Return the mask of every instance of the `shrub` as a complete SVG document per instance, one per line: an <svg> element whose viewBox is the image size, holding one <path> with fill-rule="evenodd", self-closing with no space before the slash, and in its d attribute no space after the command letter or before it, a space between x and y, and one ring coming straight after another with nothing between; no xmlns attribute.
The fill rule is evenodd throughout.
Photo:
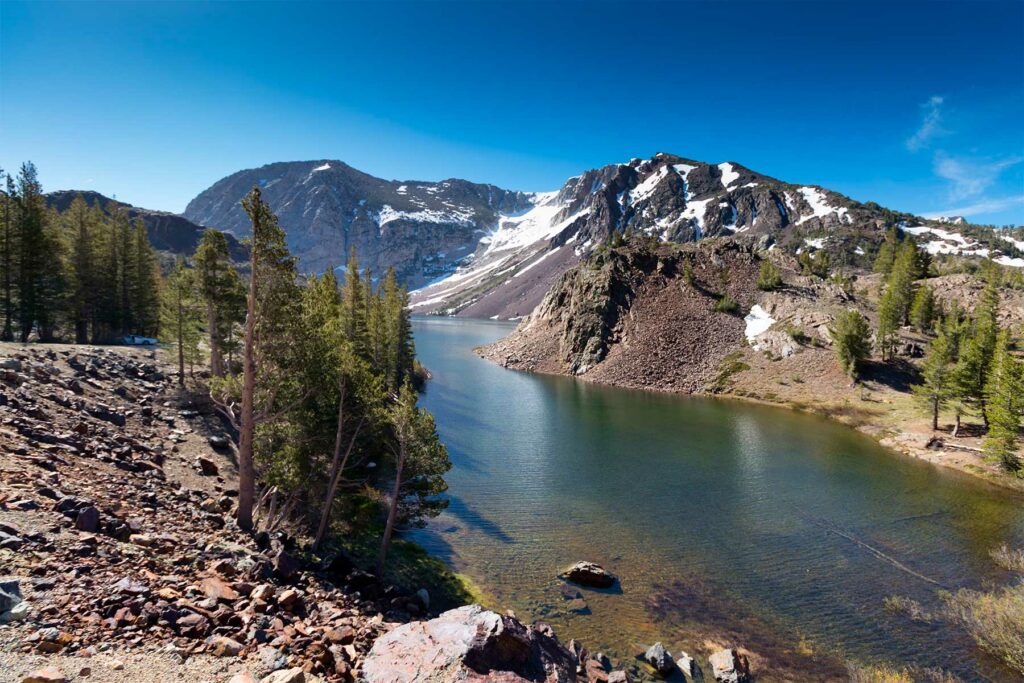
<svg viewBox="0 0 1024 683"><path fill-rule="evenodd" d="M769 260L765 260L761 263L759 275L757 282L757 287L764 291L772 291L778 289L782 284L782 277L777 267Z"/></svg>
<svg viewBox="0 0 1024 683"><path fill-rule="evenodd" d="M1024 585L1018 584L989 592L962 589L947 597L947 604L952 615L965 629L982 649L997 657L1017 672L1024 674Z"/></svg>
<svg viewBox="0 0 1024 683"><path fill-rule="evenodd" d="M723 294L718 300L715 305L714 310L717 312L721 312L729 314L734 314L739 312L739 304L728 294Z"/></svg>

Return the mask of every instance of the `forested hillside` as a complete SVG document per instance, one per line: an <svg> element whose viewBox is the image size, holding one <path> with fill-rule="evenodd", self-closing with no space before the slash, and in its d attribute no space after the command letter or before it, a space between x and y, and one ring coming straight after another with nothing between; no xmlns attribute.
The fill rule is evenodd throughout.
<svg viewBox="0 0 1024 683"><path fill-rule="evenodd" d="M130 222L126 212L117 207L106 213L97 206L89 207L79 196L61 213L47 207L35 167L27 162L16 176L0 173L5 189L0 198L0 302L2 309L1 339L27 341L32 337L44 341L69 340L98 343L108 342L127 334L155 336L159 328L159 261L140 218Z"/></svg>

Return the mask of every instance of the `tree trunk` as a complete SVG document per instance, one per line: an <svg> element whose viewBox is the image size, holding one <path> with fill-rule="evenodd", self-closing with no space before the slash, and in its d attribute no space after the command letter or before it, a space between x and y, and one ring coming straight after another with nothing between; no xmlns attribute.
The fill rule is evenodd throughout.
<svg viewBox="0 0 1024 683"><path fill-rule="evenodd" d="M955 413L955 423L952 435L955 439L957 437L961 426L961 414L958 408Z"/></svg>
<svg viewBox="0 0 1024 683"><path fill-rule="evenodd" d="M217 337L217 332L218 322L215 307L212 302L207 302L207 321L209 334L211 373L216 377L220 377L224 375L224 364Z"/></svg>
<svg viewBox="0 0 1024 683"><path fill-rule="evenodd" d="M326 494L319 524L313 546L316 550L325 537L327 532L332 504L343 472L352 452L362 426L363 420L359 422L350 440L343 457L339 460L341 449L341 444L343 421L343 412L342 403L344 396L344 390L339 403L338 424L334 455L332 460L331 471L328 490Z"/></svg>
<svg viewBox="0 0 1024 683"><path fill-rule="evenodd" d="M406 454L406 449L405 444L400 444L395 483L391 500L389 512L379 554L376 573L378 577L383 577L383 573L386 557L390 542L397 514L397 508L399 499L402 475Z"/></svg>
<svg viewBox="0 0 1024 683"><path fill-rule="evenodd" d="M251 531L253 527L252 512L255 494L255 472L253 459L255 370L254 355L256 312L257 251L254 244L247 304L243 356L242 406L240 420L240 433L238 459L239 463L239 499L237 517L238 524L243 530Z"/></svg>
<svg viewBox="0 0 1024 683"><path fill-rule="evenodd" d="M182 297L179 289L177 300L177 335L178 357L178 380L181 387L185 387L184 338L184 334L183 314L184 316Z"/></svg>
<svg viewBox="0 0 1024 683"><path fill-rule="evenodd" d="M932 430L937 432L938 428L939 406L939 401L937 397L933 397L932 402Z"/></svg>

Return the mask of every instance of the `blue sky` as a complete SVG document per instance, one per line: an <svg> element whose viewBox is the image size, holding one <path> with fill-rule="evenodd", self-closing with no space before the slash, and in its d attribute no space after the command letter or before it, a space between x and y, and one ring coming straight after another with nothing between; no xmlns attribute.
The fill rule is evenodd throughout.
<svg viewBox="0 0 1024 683"><path fill-rule="evenodd" d="M1024 2L956 2L636 3L591 2L359 3L20 3L0 0L0 165L11 170L27 158L37 163L45 189L93 189L145 207L181 212L189 199L230 172L280 160L336 158L384 178L435 180L454 176L526 191L553 189L581 170L665 151L709 162L730 160L787 181L819 184L860 199L922 214L960 212L979 222L1024 223Z"/></svg>

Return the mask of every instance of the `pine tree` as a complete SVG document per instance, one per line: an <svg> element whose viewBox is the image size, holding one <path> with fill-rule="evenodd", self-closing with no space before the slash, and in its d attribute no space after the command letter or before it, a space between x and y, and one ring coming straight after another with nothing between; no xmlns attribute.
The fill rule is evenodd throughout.
<svg viewBox="0 0 1024 683"><path fill-rule="evenodd" d="M870 326L864 316L854 309L848 309L837 316L834 327L830 328L830 333L834 342L838 359L844 372L853 379L857 378L861 364L870 356L871 343L870 338Z"/></svg>
<svg viewBox="0 0 1024 683"><path fill-rule="evenodd" d="M947 402L953 390L954 379L953 352L953 346L949 338L941 334L929 343L928 350L921 369L923 384L914 387L915 396L925 405L932 418L932 429L937 431L939 412Z"/></svg>
<svg viewBox="0 0 1024 683"><path fill-rule="evenodd" d="M342 288L342 320L345 337L351 342L358 353L364 354L366 350L366 320L365 299L355 246L351 250L347 266L345 279Z"/></svg>
<svg viewBox="0 0 1024 683"><path fill-rule="evenodd" d="M18 321L22 343L27 342L41 315L41 308L45 297L43 280L45 276L49 257L46 229L46 211L35 166L27 161L21 168L18 178L17 194L19 223L17 228L19 249L17 279L18 303Z"/></svg>
<svg viewBox="0 0 1024 683"><path fill-rule="evenodd" d="M15 304L14 291L17 280L16 268L19 251L17 235L19 226L17 189L12 176L0 170L0 180L4 180L5 190L0 197L1 202L0 207L0 264L3 270L0 280L2 288L2 300L4 321L0 337L0 341L10 341L14 340Z"/></svg>
<svg viewBox="0 0 1024 683"><path fill-rule="evenodd" d="M406 524L418 525L423 516L434 516L443 509L446 501L439 501L435 496L445 490L443 475L451 467L445 447L439 442L432 415L416 407L416 394L410 383L406 382L402 387L396 400L389 410L394 439L393 452L395 463L394 484L388 499L388 513L377 564L377 575L382 577L393 531L400 516Z"/></svg>
<svg viewBox="0 0 1024 683"><path fill-rule="evenodd" d="M895 260L896 250L896 246L898 242L898 236L895 230L890 230L881 244L873 265L874 272L888 276L892 270Z"/></svg>
<svg viewBox="0 0 1024 683"><path fill-rule="evenodd" d="M198 274L200 290L205 304L211 371L215 376L223 376L225 372L225 349L232 327L239 318L238 305L238 298L234 295L240 283L237 273L231 263L227 239L224 233L214 230L206 230L195 252L195 264Z"/></svg>
<svg viewBox="0 0 1024 683"><path fill-rule="evenodd" d="M293 326L297 317L294 309L298 304L295 263L286 246L285 235L271 209L263 200L259 188L255 187L241 202L252 223L251 271L246 310L245 333L243 347L243 373L241 389L241 411L237 418L239 433L239 499L237 511L238 525L245 530L252 530L255 498L255 433L257 421L272 414L276 397L287 379L287 373L279 373L292 350ZM261 415L256 414L257 399L260 403ZM257 397L257 383L261 394Z"/></svg>
<svg viewBox="0 0 1024 683"><path fill-rule="evenodd" d="M1009 331L1003 330L998 337L994 355L984 389L988 407L989 430L983 442L985 452L1000 461L1007 470L1015 472L1019 470L1021 465L1017 452L1021 422L1021 414L1024 409L1024 363L1014 357L1010 349Z"/></svg>
<svg viewBox="0 0 1024 683"><path fill-rule="evenodd" d="M934 294L931 288L927 286L920 286L915 295L911 306L910 313L911 324L919 331L925 333L931 332L935 315L935 303Z"/></svg>
<svg viewBox="0 0 1024 683"><path fill-rule="evenodd" d="M70 241L69 277L70 281L69 311L75 332L76 344L88 344L90 324L96 316L94 312L97 274L95 266L95 243L100 222L96 211L88 206L82 196L77 195L64 216L65 227Z"/></svg>
<svg viewBox="0 0 1024 683"><path fill-rule="evenodd" d="M132 242L133 247L134 279L131 293L132 309L132 317L135 322L135 332L142 335L154 336L158 333L160 318L160 284L159 261L155 251L149 241L146 227L142 220L138 219L134 227Z"/></svg>
<svg viewBox="0 0 1024 683"><path fill-rule="evenodd" d="M175 268L167 279L163 290L162 309L162 331L166 340L176 344L178 360L178 381L180 386L185 387L185 362L198 356L199 336L198 323L197 288L194 273L186 267L183 259L179 259Z"/></svg>
<svg viewBox="0 0 1024 683"><path fill-rule="evenodd" d="M975 309L975 315L969 329L960 338L958 360L956 372L956 399L962 405L975 408L981 415L985 430L989 428L989 419L984 388L995 352L999 330L998 323L998 308L999 302L998 275L990 270L986 286ZM956 420L959 428L960 410Z"/></svg>

